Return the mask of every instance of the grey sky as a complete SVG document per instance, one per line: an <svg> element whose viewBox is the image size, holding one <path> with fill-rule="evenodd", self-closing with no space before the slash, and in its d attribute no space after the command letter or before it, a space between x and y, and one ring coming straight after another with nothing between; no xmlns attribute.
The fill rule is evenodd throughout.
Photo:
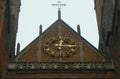
<svg viewBox="0 0 120 79"><path fill-rule="evenodd" d="M58 17L58 11L57 7L51 5L58 2L58 0L21 0L21 9L19 19L18 31L17 38L17 42L20 42L21 46L21 50L22 49L25 47L36 38L39 34L39 25L42 24L43 26L43 31L56 21ZM67 5L68 6L62 7L61 12L62 16L61 14L62 20L63 20L69 25L76 31L78 29L76 28L78 24L81 26L81 33L84 38L96 47L98 47L98 30L96 21L96 17L94 7L94 0L61 0L61 3L63 3Z"/></svg>

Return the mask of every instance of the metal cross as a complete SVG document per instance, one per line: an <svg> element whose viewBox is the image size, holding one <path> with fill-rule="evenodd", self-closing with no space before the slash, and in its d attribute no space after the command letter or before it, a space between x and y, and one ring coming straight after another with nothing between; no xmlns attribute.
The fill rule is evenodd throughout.
<svg viewBox="0 0 120 79"><path fill-rule="evenodd" d="M54 6L58 6L58 10L62 9L61 8L61 6L66 6L66 4L61 4L61 1L58 1L58 4L51 4Z"/></svg>

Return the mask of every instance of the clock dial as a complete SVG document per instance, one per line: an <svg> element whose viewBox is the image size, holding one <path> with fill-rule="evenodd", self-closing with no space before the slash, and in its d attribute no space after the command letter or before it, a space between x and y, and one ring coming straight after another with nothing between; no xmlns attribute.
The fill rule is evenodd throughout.
<svg viewBox="0 0 120 79"><path fill-rule="evenodd" d="M50 55L51 56L63 58L64 57L68 57L72 55L76 52L77 48L77 44L75 43L76 42L71 39L66 37L62 37L60 36L58 37L53 37L49 40L44 43L44 47L43 48L46 54Z"/></svg>

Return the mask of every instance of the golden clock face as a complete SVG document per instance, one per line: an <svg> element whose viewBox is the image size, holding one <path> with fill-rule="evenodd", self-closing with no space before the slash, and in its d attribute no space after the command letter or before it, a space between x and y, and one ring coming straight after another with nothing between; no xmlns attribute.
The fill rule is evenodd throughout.
<svg viewBox="0 0 120 79"><path fill-rule="evenodd" d="M75 43L76 42L71 39L66 37L62 37L60 36L58 37L52 37L51 39L44 43L44 47L43 48L46 54L47 54L54 57L63 57L61 58L65 57L68 57L72 55L76 52L77 48L77 44Z"/></svg>

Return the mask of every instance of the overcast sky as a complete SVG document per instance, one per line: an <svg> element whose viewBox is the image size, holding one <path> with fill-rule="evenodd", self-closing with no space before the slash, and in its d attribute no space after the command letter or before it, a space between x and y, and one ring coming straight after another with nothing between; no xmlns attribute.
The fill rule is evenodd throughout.
<svg viewBox="0 0 120 79"><path fill-rule="evenodd" d="M21 9L19 17L19 21L17 37L17 43L19 42L21 45L21 51L24 48L31 42L39 35L39 27L41 23L43 27L43 31L55 22L58 18L58 7L52 6L52 4L54 4L58 3L58 0L21 0ZM61 10L61 18L76 31L77 29L77 25L79 24L81 28L81 32L82 36L94 46L97 48L98 46L98 31L96 19L96 16L94 8L94 0L60 0L61 2L62 3L67 5L68 6L63 6Z"/></svg>

